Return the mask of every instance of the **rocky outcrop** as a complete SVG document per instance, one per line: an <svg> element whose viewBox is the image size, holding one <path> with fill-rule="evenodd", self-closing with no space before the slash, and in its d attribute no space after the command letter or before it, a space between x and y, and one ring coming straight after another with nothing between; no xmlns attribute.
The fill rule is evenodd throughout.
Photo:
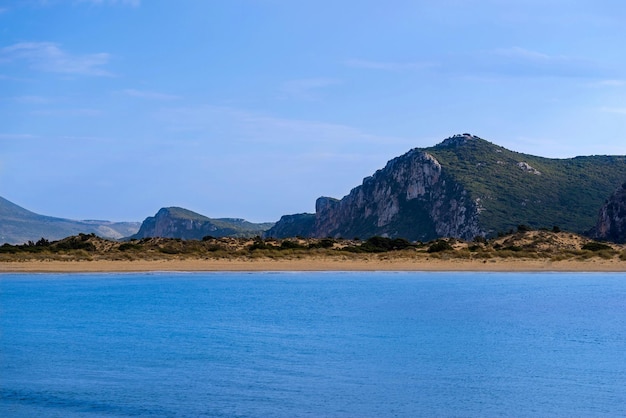
<svg viewBox="0 0 626 418"><path fill-rule="evenodd" d="M259 235L274 225L270 223L254 224L241 219L226 218L222 219L213 219L185 209L176 207L161 208L155 216L146 218L137 233L130 238L147 238L152 237L194 239L201 239L207 236L218 237L249 237Z"/></svg>
<svg viewBox="0 0 626 418"><path fill-rule="evenodd" d="M264 237L279 238L279 239L293 237L309 237L313 235L313 230L315 223L315 214L307 213L300 213L302 214L286 215L282 216L277 223L263 234Z"/></svg>
<svg viewBox="0 0 626 418"><path fill-rule="evenodd" d="M417 148L402 156L389 161L385 167L363 181L362 185L353 189L350 194L340 200L326 197L319 198L316 203L316 218L314 232L315 237L367 237L375 235L394 237L400 236L413 240L428 240L441 236L457 237L469 239L482 234L477 221L478 209L461 185L446 177L439 162L430 154Z"/></svg>
<svg viewBox="0 0 626 418"><path fill-rule="evenodd" d="M596 239L605 240L620 243L626 243L626 183L624 183L605 203L600 210L597 223L591 232L591 236Z"/></svg>

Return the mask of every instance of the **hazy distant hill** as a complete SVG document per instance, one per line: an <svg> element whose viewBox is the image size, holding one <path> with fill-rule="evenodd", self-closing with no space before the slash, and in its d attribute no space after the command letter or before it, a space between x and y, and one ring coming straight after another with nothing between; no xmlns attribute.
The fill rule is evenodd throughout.
<svg viewBox="0 0 626 418"><path fill-rule="evenodd" d="M0 196L0 243L20 244L29 241L36 241L43 237L49 240L56 240L81 233L89 234L93 233L104 238L119 239L136 233L140 226L140 222L114 222L93 220L79 221L40 215L27 210L5 199Z"/></svg>
<svg viewBox="0 0 626 418"><path fill-rule="evenodd" d="M434 147L413 150L392 160L340 200L324 196L317 200L315 218L310 237L367 237L379 235L425 241L439 237L455 237L470 239L478 235L490 236L516 229L519 224L537 228L558 226L562 229L580 233L588 231L595 225L599 209L607 198L626 178L626 156L594 156L565 159L551 159L514 152L469 134L452 136ZM295 226L292 219L291 225L286 225L281 221L265 235L281 238L283 230L306 230L309 225ZM304 222L311 223L311 217L300 217Z"/></svg>
<svg viewBox="0 0 626 418"><path fill-rule="evenodd" d="M271 223L262 223L258 224L249 222L242 219L230 218L212 219L189 210L177 207L161 208L155 216L146 218L138 232L130 238L141 238L156 237L190 239L201 239L206 236L221 237L252 237L261 234L275 224Z"/></svg>

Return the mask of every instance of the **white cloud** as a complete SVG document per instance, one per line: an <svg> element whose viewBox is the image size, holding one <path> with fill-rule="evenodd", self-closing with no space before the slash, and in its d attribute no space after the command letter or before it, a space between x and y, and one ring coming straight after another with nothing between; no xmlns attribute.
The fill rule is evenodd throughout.
<svg viewBox="0 0 626 418"><path fill-rule="evenodd" d="M123 94L132 97L153 100L175 100L181 98L178 96L172 95L151 91L140 90L132 89L126 89L119 92Z"/></svg>
<svg viewBox="0 0 626 418"><path fill-rule="evenodd" d="M72 74L96 76L110 76L113 74L102 68L110 61L110 55L105 53L75 55L67 52L60 48L58 44L47 42L22 42L0 49L0 63L5 62L24 62L32 69L47 72L66 74Z"/></svg>

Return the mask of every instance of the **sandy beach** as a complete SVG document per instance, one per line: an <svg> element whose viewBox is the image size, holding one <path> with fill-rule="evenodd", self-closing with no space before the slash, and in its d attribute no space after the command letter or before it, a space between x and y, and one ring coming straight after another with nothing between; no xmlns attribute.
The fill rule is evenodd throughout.
<svg viewBox="0 0 626 418"><path fill-rule="evenodd" d="M551 261L547 259L491 259L487 260L449 259L357 259L311 258L274 260L275 259L200 259L160 260L136 260L130 261L114 260L74 261L43 260L0 262L0 272L22 272L26 273L47 272L137 272L160 271L208 272L213 271L384 271L486 271L513 272L517 271L594 272L626 272L626 261L600 259Z"/></svg>

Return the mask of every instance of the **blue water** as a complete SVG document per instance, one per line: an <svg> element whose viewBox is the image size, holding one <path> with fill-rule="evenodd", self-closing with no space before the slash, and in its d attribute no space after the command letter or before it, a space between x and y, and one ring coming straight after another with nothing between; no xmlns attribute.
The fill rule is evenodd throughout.
<svg viewBox="0 0 626 418"><path fill-rule="evenodd" d="M576 416L626 416L626 274L376 273L156 273L148 274L0 275L0 417L110 417L121 416L198 417L202 416L253 417Z"/></svg>

